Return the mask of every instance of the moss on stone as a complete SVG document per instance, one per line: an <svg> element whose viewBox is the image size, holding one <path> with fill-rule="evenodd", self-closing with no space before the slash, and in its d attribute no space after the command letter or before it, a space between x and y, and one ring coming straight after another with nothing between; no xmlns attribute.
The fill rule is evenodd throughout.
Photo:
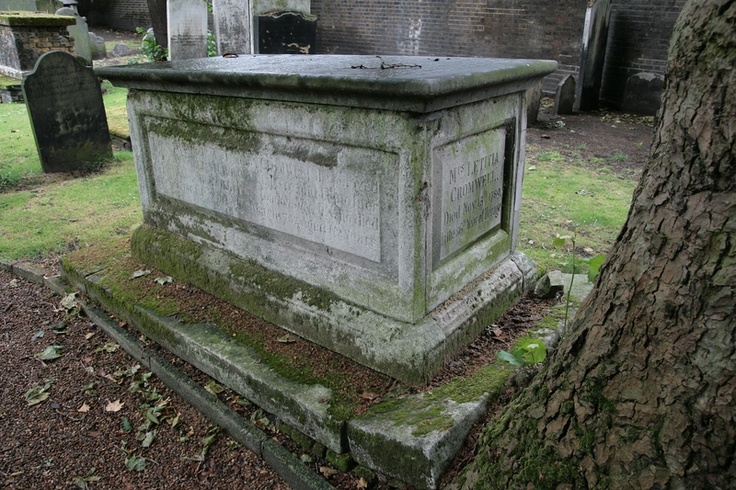
<svg viewBox="0 0 736 490"><path fill-rule="evenodd" d="M341 472L349 472L357 465L349 453L341 454L336 453L329 449L326 453L325 458L334 468Z"/></svg>
<svg viewBox="0 0 736 490"><path fill-rule="evenodd" d="M435 431L441 431L448 430L453 424L453 420L448 411L447 400L460 404L480 400L484 395L488 395L490 401L494 400L503 390L507 379L512 370L500 362L495 362L468 376L457 378L447 383L421 395L390 399L371 407L367 413L367 417L378 416L391 420L394 424L412 426L412 435L420 437Z"/></svg>
<svg viewBox="0 0 736 490"><path fill-rule="evenodd" d="M11 11L0 14L0 26L23 27L50 27L75 25L76 19L70 16L64 16L23 11Z"/></svg>
<svg viewBox="0 0 736 490"><path fill-rule="evenodd" d="M169 332L154 321L148 321L135 307L141 307L161 317L175 317L184 328L199 328L185 312L187 308L160 292L161 287L153 281L154 277L150 275L131 280L131 273L143 265L132 261L128 240L122 239L109 242L68 254L62 259L62 266L68 278L78 284L84 283L106 299L106 306L127 321L142 326L143 333L153 338L159 338L169 345L176 345L177 341ZM346 394L351 392L352 381L343 373L335 372L320 376L316 375L312 369L284 355L274 354L263 346L271 339L255 336L248 336L221 318L216 309L212 308L206 313L232 341L242 343L257 354L261 362L286 379L306 385L318 384L327 387L333 393L327 413L336 421L343 421L352 418L360 402L359 398L352 399ZM161 249L174 250L189 257L200 258L201 250L195 243L179 238L172 234L162 233L144 225L135 230L132 245L136 257L156 264L156 269L161 269L180 280L193 283L207 289L218 285L204 270L178 262L172 253L160 254ZM237 299L228 287L223 286L223 299L237 305ZM101 275L84 278L99 271Z"/></svg>

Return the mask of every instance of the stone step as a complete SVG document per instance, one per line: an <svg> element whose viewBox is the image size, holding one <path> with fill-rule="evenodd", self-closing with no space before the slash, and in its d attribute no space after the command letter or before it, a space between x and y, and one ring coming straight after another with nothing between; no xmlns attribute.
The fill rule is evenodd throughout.
<svg viewBox="0 0 736 490"><path fill-rule="evenodd" d="M338 454L350 455L358 464L412 485L417 488L435 489L473 425L482 417L488 406L503 390L512 368L497 362L470 376L455 379L442 386L417 394L387 397L360 415L334 415L343 412L330 410L336 402L335 394L325 385L303 383L277 373L255 349L234 338L215 322L189 324L179 321L175 315L162 315L138 304L130 304L120 292L118 282L129 278L130 272L117 270L113 259L100 258L100 265L91 267L71 253L63 261L65 279L88 298L170 352L222 383L286 424Z"/></svg>

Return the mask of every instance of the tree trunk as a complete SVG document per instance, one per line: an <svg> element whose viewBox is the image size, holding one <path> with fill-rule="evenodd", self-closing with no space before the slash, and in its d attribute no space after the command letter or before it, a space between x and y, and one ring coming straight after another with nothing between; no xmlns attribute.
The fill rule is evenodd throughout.
<svg viewBox="0 0 736 490"><path fill-rule="evenodd" d="M683 10L673 35L662 105L649 162L637 188L627 220L588 300L582 305L571 327L545 368L502 415L485 428L476 460L454 485L463 488L736 488L736 398L736 0L690 0Z"/></svg>
<svg viewBox="0 0 736 490"><path fill-rule="evenodd" d="M161 46L168 49L167 11L167 4L166 0L147 0L148 8L155 37L156 42Z"/></svg>

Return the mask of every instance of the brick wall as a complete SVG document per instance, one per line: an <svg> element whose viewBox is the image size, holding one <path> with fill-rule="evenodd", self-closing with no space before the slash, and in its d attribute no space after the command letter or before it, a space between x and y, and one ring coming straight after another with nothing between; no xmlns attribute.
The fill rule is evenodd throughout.
<svg viewBox="0 0 736 490"><path fill-rule="evenodd" d="M312 0L312 14L318 16L317 52L341 54L394 54L440 56L473 56L554 59L561 63L559 71L545 81L545 91L554 91L557 82L567 73L577 73L583 25L587 0L422 0L360 0Z"/></svg>
<svg viewBox="0 0 736 490"><path fill-rule="evenodd" d="M12 26L0 25L0 73L11 76L17 76L22 72L26 72L33 69L37 60L44 54L51 51L64 51L75 55L74 44L68 33L66 26L49 27L45 26Z"/></svg>
<svg viewBox="0 0 736 490"><path fill-rule="evenodd" d="M577 75L581 43L582 30L587 0L311 0L311 13L318 16L317 44L319 53L350 54L397 54L439 56L471 56L556 59L560 64L558 71L545 79L544 92L554 92L558 81L568 74ZM631 75L643 71L663 74L669 41L674 23L686 0L612 0L612 11L602 90L602 100L614 105L621 104L626 81ZM103 25L117 29L132 30L150 25L146 0L80 0L79 9L92 25Z"/></svg>
<svg viewBox="0 0 736 490"><path fill-rule="evenodd" d="M146 0L79 0L78 7L80 14L86 16L90 26L103 26L114 29L133 32L138 27L146 29L151 28L151 23Z"/></svg>
<svg viewBox="0 0 736 490"><path fill-rule="evenodd" d="M674 24L686 0L613 0L612 10L603 80L601 91L601 99L610 105L618 106L622 103L626 81L631 76L640 72L663 74L666 66L668 47Z"/></svg>

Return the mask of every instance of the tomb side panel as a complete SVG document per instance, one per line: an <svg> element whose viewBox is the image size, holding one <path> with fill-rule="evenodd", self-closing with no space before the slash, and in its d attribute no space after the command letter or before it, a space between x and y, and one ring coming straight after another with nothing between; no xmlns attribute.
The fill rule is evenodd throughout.
<svg viewBox="0 0 736 490"><path fill-rule="evenodd" d="M442 128L433 144L432 157L434 195L430 236L431 269L428 273L427 307L431 310L476 281L513 252L518 220L517 206L520 201L523 149L522 133L525 122L524 94L518 93L458 108L442 120Z"/></svg>
<svg viewBox="0 0 736 490"><path fill-rule="evenodd" d="M145 222L218 248L233 251L242 258L331 291L341 297L398 320L413 323L424 316L424 227L425 202L417 202L417 186L426 181L423 146L424 126L400 113L245 99L134 91L128 95L133 143ZM182 153L171 145L190 140L197 141ZM249 187L235 183L242 178Z"/></svg>

